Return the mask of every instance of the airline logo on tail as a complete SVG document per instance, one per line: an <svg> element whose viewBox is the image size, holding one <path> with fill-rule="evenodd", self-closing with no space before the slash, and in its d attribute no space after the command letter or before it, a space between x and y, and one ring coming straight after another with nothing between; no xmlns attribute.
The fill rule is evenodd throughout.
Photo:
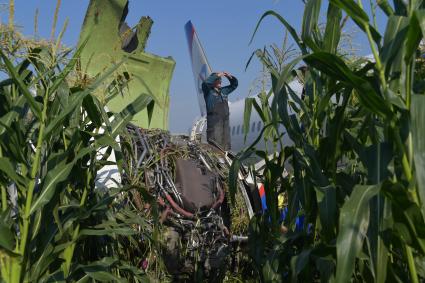
<svg viewBox="0 0 425 283"><path fill-rule="evenodd" d="M211 68L207 60L206 56L199 39L194 27L190 20L188 21L185 26L186 37L188 42L189 52L191 60L192 66L192 70L194 75L195 83L201 115L204 116L206 115L206 107L203 95L202 88L202 82L212 73Z"/></svg>

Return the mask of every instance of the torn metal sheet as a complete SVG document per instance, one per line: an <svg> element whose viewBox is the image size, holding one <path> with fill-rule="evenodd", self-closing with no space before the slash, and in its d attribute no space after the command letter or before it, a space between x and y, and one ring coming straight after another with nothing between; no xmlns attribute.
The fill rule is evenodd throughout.
<svg viewBox="0 0 425 283"><path fill-rule="evenodd" d="M92 78L106 70L112 65L124 60L124 64L116 71L117 84L121 83L120 78L125 78L125 85L122 89L122 93L107 102L102 91L96 93L99 98L105 102L111 111L118 112L143 93L153 96L155 101L154 109L149 109L153 115L150 124L147 109L136 114L132 122L140 127L168 129L169 99L169 87L175 65L175 61L170 57L165 58L144 52L153 22L150 17L142 17L136 27L130 28L125 21L128 11L128 0L91 0L87 11L80 35L79 46L87 40L86 44L81 53L81 71L83 75ZM105 88L111 83L112 79L105 83Z"/></svg>

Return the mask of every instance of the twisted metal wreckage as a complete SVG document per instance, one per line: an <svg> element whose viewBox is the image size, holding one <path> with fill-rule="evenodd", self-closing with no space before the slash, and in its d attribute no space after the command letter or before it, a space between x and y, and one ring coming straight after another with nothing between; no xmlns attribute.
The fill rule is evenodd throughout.
<svg viewBox="0 0 425 283"><path fill-rule="evenodd" d="M127 173L123 178L124 183L138 183L143 184L147 191L157 202L160 214L160 222L164 225L166 233L166 240L165 263L170 273L194 273L195 265L201 263L206 275L223 267L232 251L232 242L243 242L247 240L246 235L233 235L231 228L232 217L226 194L226 182L232 157L213 145L199 143L184 136L171 136L168 132L161 130L146 130L130 124L127 128L128 134L127 138L131 148L131 154L127 154ZM244 206L238 213L243 213L242 217L251 218L253 214L252 197L249 184L240 179L239 186L239 194ZM140 197L135 197L135 203L140 211L148 209L141 201Z"/></svg>
<svg viewBox="0 0 425 283"><path fill-rule="evenodd" d="M84 70L89 77L94 77L109 65L125 59L124 70L129 79L121 95L116 96L105 105L113 112L118 112L142 93L148 93L155 98L155 103L150 113L151 120L147 109L135 114L132 119L134 125L128 126L128 144L131 144L131 152L122 149L127 159L125 175L121 176L116 165L108 165L97 172L96 187L101 188L114 187L118 183L138 184L147 189L149 195L154 198L160 211L159 221L164 226L167 244L165 260L170 273L193 272L195 264L202 263L207 274L223 265L231 251L232 242L246 241L248 237L232 235L237 230L231 228L232 217L237 213L249 220L253 215L252 204L256 189L241 180L239 195L243 209L231 209L227 202L226 181L231 161L231 156L210 145L203 144L182 136L171 136L163 130L149 130L149 128L168 129L169 87L175 63L171 57L163 58L144 51L153 21L148 17L142 17L134 28L130 28L125 21L128 11L128 0L91 0L86 15L80 35L79 45L84 44L80 58ZM134 191L131 200L147 218L149 208ZM108 160L114 159L113 152Z"/></svg>

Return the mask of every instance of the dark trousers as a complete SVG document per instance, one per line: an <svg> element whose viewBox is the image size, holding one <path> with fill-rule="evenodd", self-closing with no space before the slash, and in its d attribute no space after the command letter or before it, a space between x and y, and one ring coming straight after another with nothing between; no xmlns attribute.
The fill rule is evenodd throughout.
<svg viewBox="0 0 425 283"><path fill-rule="evenodd" d="M212 140L219 145L222 149L226 151L230 150L231 146L230 139L229 114L229 110L227 101L223 101L216 104L211 112L207 113L207 140Z"/></svg>

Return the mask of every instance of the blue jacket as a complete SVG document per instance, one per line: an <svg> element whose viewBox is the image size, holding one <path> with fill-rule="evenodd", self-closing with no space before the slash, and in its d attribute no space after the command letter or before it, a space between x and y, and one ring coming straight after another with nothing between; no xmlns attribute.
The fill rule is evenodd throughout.
<svg viewBox="0 0 425 283"><path fill-rule="evenodd" d="M215 104L220 101L228 101L228 96L231 92L237 88L238 84L238 80L233 76L230 78L228 78L230 85L223 87L218 89L214 88L214 82L220 78L217 73L213 73L202 83L202 87L204 98L206 103L207 113L211 112L214 108Z"/></svg>

